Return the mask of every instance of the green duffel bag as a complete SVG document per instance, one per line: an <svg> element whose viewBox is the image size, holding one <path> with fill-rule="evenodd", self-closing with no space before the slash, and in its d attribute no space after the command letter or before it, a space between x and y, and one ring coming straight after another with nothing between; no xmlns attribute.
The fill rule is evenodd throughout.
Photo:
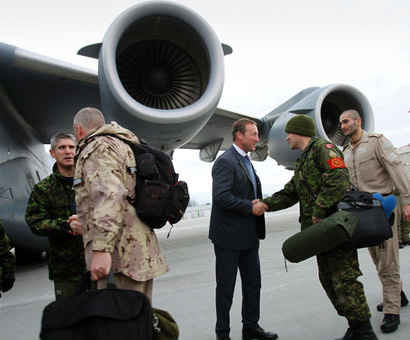
<svg viewBox="0 0 410 340"><path fill-rule="evenodd" d="M344 211L338 211L320 222L309 227L287 239L282 246L282 251L286 259L291 262L297 263L328 250L336 247L348 241L354 233L357 223L357 216L352 213Z"/></svg>

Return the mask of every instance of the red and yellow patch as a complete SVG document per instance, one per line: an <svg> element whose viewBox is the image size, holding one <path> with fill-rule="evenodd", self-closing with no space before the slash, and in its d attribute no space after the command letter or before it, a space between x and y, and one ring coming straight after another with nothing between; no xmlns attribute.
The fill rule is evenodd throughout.
<svg viewBox="0 0 410 340"><path fill-rule="evenodd" d="M346 168L346 166L342 158L338 157L339 158L334 158L327 160L328 163L331 168L331 169L340 168Z"/></svg>

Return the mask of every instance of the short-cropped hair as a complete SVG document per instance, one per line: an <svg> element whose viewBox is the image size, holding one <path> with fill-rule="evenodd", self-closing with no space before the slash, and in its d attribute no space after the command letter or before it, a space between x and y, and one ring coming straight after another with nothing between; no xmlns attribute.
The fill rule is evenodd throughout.
<svg viewBox="0 0 410 340"><path fill-rule="evenodd" d="M54 151L56 146L61 139L70 139L74 141L74 142L76 141L74 135L70 133L66 132L59 132L57 133L51 137L50 142L51 149Z"/></svg>

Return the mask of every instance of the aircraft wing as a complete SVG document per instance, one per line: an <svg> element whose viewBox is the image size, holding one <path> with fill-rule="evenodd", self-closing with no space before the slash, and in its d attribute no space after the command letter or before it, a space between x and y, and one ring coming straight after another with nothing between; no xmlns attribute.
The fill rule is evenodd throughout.
<svg viewBox="0 0 410 340"><path fill-rule="evenodd" d="M7 101L17 110L22 117L37 133L42 143L46 144L50 142L50 137L58 131L72 131L72 123L74 115L80 109L86 106L101 108L97 72L73 65L2 43L0 43L0 84L6 97L1 101Z"/></svg>
<svg viewBox="0 0 410 340"><path fill-rule="evenodd" d="M200 159L209 162L214 161L217 155L218 151L227 149L231 146L233 141L231 132L234 122L242 118L247 118L256 122L260 131L263 126L263 124L261 120L245 115L231 111L219 108L217 108L214 113L204 127L200 130L196 136L191 139L188 143L181 147L184 149L193 149L200 150Z"/></svg>
<svg viewBox="0 0 410 340"><path fill-rule="evenodd" d="M203 127L195 137L181 148L188 149L200 149L209 144L222 139L221 150L225 150L232 145L232 135L231 130L233 123L239 119L243 118L247 118L255 121L258 125L262 125L262 123L259 119L231 111L225 109L217 108L215 112L204 127Z"/></svg>
<svg viewBox="0 0 410 340"><path fill-rule="evenodd" d="M101 109L98 78L98 72L44 56L9 45L0 42L1 61L0 66L0 81L9 99L24 119L38 134L42 142L47 144L53 134L59 131L71 131L73 117L82 107L91 106ZM261 124L260 120L255 118L221 108L216 108L215 112L201 130L187 143L181 148L190 149L199 149L218 141L223 141L219 148L224 151L231 146L232 142L231 128L234 122L242 117L252 119ZM116 120L115 113L109 115L108 120Z"/></svg>

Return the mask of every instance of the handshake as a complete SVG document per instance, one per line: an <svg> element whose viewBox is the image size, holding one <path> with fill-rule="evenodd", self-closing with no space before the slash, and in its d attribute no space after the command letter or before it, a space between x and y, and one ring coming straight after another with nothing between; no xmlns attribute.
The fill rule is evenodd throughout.
<svg viewBox="0 0 410 340"><path fill-rule="evenodd" d="M268 209L268 206L262 201L258 199L256 199L252 201L253 205L252 215L253 214L257 216L260 216L264 214Z"/></svg>

